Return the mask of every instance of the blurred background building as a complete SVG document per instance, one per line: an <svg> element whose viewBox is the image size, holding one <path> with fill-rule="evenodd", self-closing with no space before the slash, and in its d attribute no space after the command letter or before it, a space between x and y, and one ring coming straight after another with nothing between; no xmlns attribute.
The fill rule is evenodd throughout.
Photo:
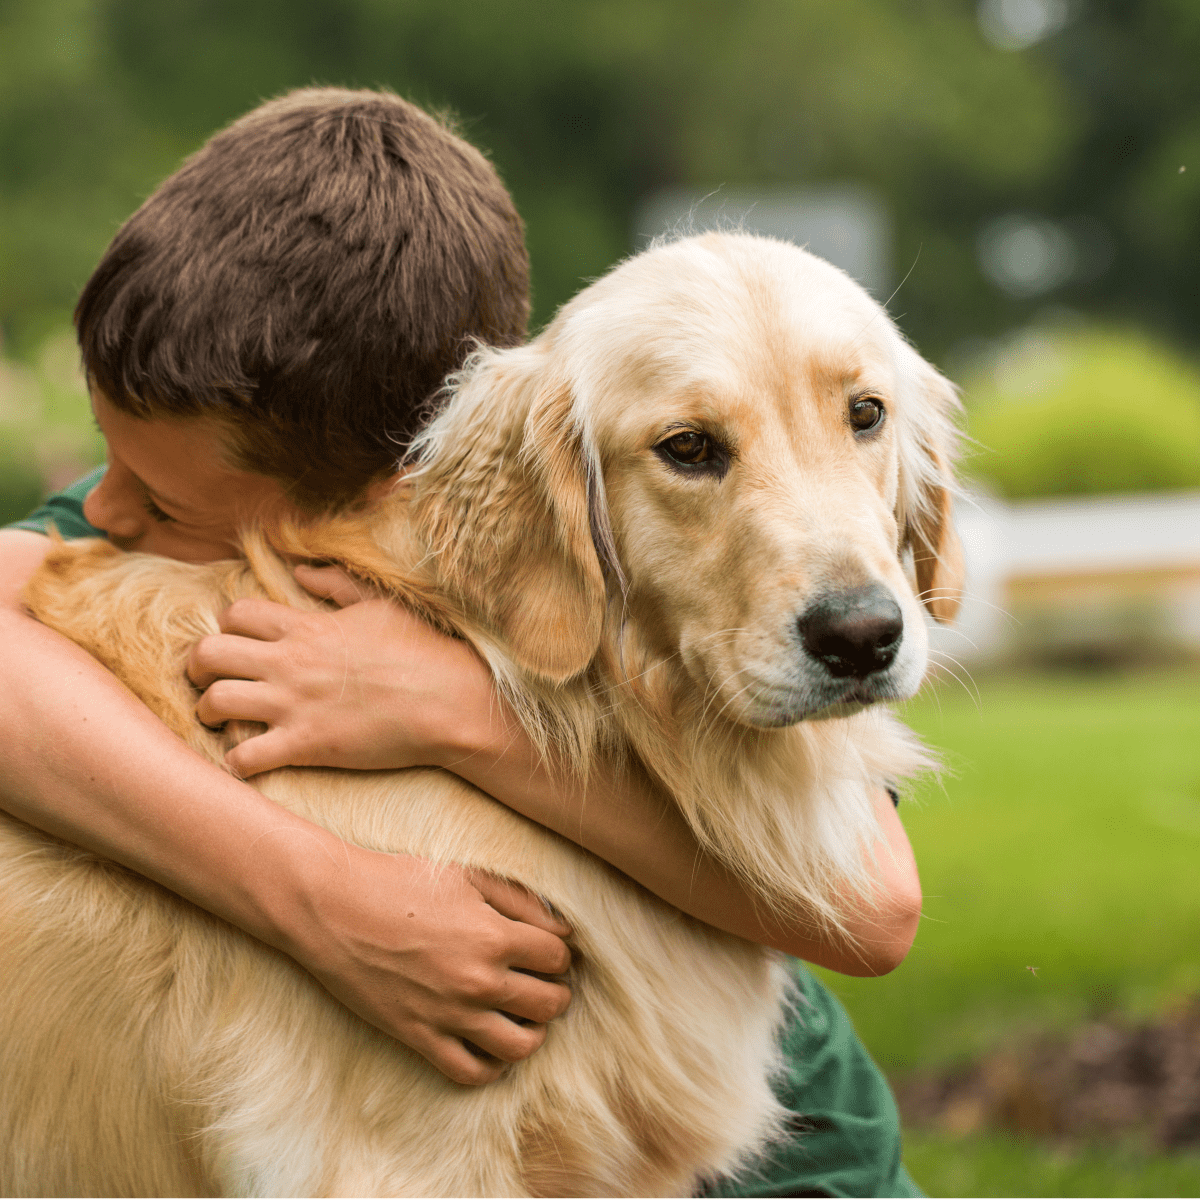
<svg viewBox="0 0 1200 1200"><path fill-rule="evenodd" d="M891 218L884 203L875 193L860 186L831 184L823 187L780 187L755 189L714 187L706 193L684 188L670 188L652 194L642 201L635 212L635 243L640 247L656 236L734 229L789 240L840 267L883 303L887 301L893 266Z"/></svg>

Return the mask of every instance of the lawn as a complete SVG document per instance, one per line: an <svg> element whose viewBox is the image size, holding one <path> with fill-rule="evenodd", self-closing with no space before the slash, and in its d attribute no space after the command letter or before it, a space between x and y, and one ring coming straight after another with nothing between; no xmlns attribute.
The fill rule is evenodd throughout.
<svg viewBox="0 0 1200 1200"><path fill-rule="evenodd" d="M924 1133L906 1136L905 1162L913 1177L930 1196L1011 1197L1018 1196L1139 1197L1196 1196L1200 1187L1200 1154L1174 1155L1148 1155L1130 1147L1092 1147L1076 1150L1066 1150L1004 1135L979 1135L964 1139Z"/></svg>
<svg viewBox="0 0 1200 1200"><path fill-rule="evenodd" d="M1200 669L1158 674L982 677L975 696L945 682L907 707L904 716L929 742L943 751L949 770L940 782L923 784L901 807L921 867L926 913L915 945L903 967L883 980L856 980L823 974L849 1008L867 1045L889 1073L962 1059L1028 1030L1063 1027L1108 1010L1148 1016L1184 993L1200 992ZM1026 1178L1030 1194L1184 1194L1200 1190L1200 1158L1142 1163L1160 1174L1141 1178L1136 1155L1111 1149L1074 1159L1002 1138L976 1138L969 1144L929 1135L912 1139L910 1163L929 1191L1013 1195L1015 1180ZM1108 1178L1118 1190L1097 1191L1100 1177ZM937 1163L955 1170L940 1176Z"/></svg>

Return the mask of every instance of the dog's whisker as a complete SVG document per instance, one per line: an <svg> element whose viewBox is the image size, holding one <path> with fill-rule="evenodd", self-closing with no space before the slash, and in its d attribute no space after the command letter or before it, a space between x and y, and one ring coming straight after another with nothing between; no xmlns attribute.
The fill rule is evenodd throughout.
<svg viewBox="0 0 1200 1200"><path fill-rule="evenodd" d="M969 671L961 661L943 652L936 652L937 659L945 659L952 663L961 670L969 681L971 686L951 668L936 660L935 664L957 681L964 689L972 700L978 712L982 714L982 698L977 684ZM932 653L931 659L935 658Z"/></svg>
<svg viewBox="0 0 1200 1200"><path fill-rule="evenodd" d="M953 627L942 626L940 629L943 635L952 635L960 638L968 644L973 650L979 650L978 643L963 631Z"/></svg>
<svg viewBox="0 0 1200 1200"><path fill-rule="evenodd" d="M731 627L727 629L714 631L695 640L698 642L702 642L725 635L751 632L747 627Z"/></svg>
<svg viewBox="0 0 1200 1200"><path fill-rule="evenodd" d="M985 599L977 593L968 589L960 588L929 588L917 593L918 599L923 600L943 595L951 597L960 597L971 600L975 604L989 608L1002 616L1011 624L1018 625L1022 624L1019 618L1003 607Z"/></svg>

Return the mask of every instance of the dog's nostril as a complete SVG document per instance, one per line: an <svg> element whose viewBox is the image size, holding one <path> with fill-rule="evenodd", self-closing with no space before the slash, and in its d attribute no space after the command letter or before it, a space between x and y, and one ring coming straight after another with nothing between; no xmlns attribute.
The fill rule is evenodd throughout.
<svg viewBox="0 0 1200 1200"><path fill-rule="evenodd" d="M894 660L903 636L903 617L899 607L889 592L878 584L827 594L808 608L797 621L804 647L837 678L864 678L871 673L886 669Z"/></svg>

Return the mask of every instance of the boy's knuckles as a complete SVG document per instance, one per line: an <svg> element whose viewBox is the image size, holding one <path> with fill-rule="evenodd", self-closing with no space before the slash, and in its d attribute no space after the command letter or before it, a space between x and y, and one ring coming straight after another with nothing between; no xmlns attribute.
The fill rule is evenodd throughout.
<svg viewBox="0 0 1200 1200"><path fill-rule="evenodd" d="M501 1013L503 1024L491 1032L487 1049L496 1057L507 1063L518 1062L528 1057L541 1047L545 1040L546 1032L544 1025L518 1025Z"/></svg>
<svg viewBox="0 0 1200 1200"><path fill-rule="evenodd" d="M493 967L463 967L457 981L457 990L463 1001L471 1005L490 1007L500 1002L507 992L503 973Z"/></svg>
<svg viewBox="0 0 1200 1200"><path fill-rule="evenodd" d="M531 1003L529 1007L533 1010L528 1013L529 1018L543 1025L562 1015L570 1005L572 997L570 989L561 985L557 985L553 993L539 998Z"/></svg>
<svg viewBox="0 0 1200 1200"><path fill-rule="evenodd" d="M565 942L555 938L549 949L548 957L551 964L547 974L564 974L569 970L572 962L572 955L570 949Z"/></svg>
<svg viewBox="0 0 1200 1200"><path fill-rule="evenodd" d="M205 721L202 711L218 722L230 719L232 705L236 702L239 681L224 679L218 679L207 688L197 704L197 713ZM214 723L210 719L204 723Z"/></svg>
<svg viewBox="0 0 1200 1200"><path fill-rule="evenodd" d="M493 979L502 979L503 968L512 956L513 948L506 930L489 921L474 929L471 934L474 950L479 959L489 964L488 969Z"/></svg>
<svg viewBox="0 0 1200 1200"><path fill-rule="evenodd" d="M539 938L528 946L519 965L529 970L548 975L560 975L569 970L572 960L571 952L566 943L553 934L538 930Z"/></svg>
<svg viewBox="0 0 1200 1200"><path fill-rule="evenodd" d="M332 628L329 614L306 613L292 610L288 610L286 621L289 633L293 636L302 638L306 641L311 641L328 635Z"/></svg>

